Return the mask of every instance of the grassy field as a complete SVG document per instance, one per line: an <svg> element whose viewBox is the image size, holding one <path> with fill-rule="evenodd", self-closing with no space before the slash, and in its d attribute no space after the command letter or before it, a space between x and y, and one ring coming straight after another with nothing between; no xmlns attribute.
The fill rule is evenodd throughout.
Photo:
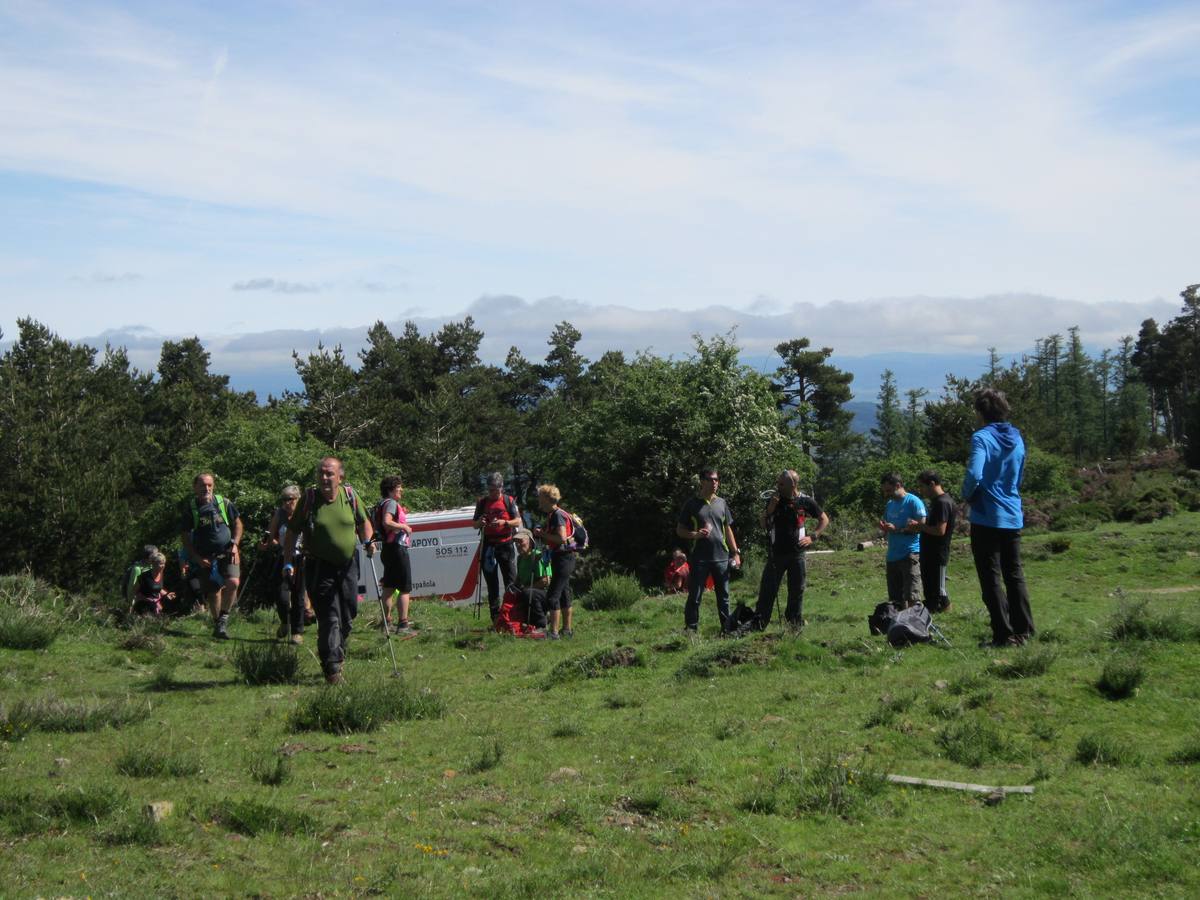
<svg viewBox="0 0 1200 900"><path fill-rule="evenodd" d="M1200 895L1200 555L1200 513L1150 523L1027 538L1027 570L1039 639L1020 651L977 649L988 631L965 542L956 543L950 581L954 609L938 619L952 645L894 650L866 632L865 617L884 592L880 552L812 556L804 633L719 640L711 595L706 596L699 641L682 637L682 600L648 596L620 613L579 611L574 640L528 642L484 633L470 611L416 604L419 637L395 645L404 678L394 680L383 639L359 617L344 689L323 688L308 636L292 683L248 685L242 673L288 677L289 657L263 660L275 628L270 615L234 619L231 643L214 643L201 617L171 623L159 633L31 614L28 578L4 579L0 640L45 649L0 649L0 894L7 896L660 896L967 895ZM1034 785L1033 795L996 798L886 783L884 773L996 785ZM157 825L142 810L168 800L174 811ZM735 596L752 602L753 573L735 585Z"/></svg>

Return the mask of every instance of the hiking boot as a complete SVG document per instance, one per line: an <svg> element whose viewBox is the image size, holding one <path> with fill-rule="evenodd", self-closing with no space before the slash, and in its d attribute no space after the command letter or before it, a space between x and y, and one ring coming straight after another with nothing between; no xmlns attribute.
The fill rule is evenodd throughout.
<svg viewBox="0 0 1200 900"><path fill-rule="evenodd" d="M564 629L561 633L563 638L569 639L573 639L574 634L572 629Z"/></svg>
<svg viewBox="0 0 1200 900"><path fill-rule="evenodd" d="M289 640L292 645L301 645L303 642L303 636L298 633L294 633L296 634L291 634Z"/></svg>
<svg viewBox="0 0 1200 900"><path fill-rule="evenodd" d="M279 626L276 633L276 639L285 639L289 637L290 629L288 624L284 623Z"/></svg>
<svg viewBox="0 0 1200 900"><path fill-rule="evenodd" d="M229 640L230 638L227 629L227 616L221 616L214 625L213 638L219 640Z"/></svg>
<svg viewBox="0 0 1200 900"><path fill-rule="evenodd" d="M327 684L332 685L340 685L345 683L344 677L341 671L337 670L326 673L325 678Z"/></svg>
<svg viewBox="0 0 1200 900"><path fill-rule="evenodd" d="M547 631L545 634L546 638L552 640L560 640L560 633L553 631Z"/></svg>

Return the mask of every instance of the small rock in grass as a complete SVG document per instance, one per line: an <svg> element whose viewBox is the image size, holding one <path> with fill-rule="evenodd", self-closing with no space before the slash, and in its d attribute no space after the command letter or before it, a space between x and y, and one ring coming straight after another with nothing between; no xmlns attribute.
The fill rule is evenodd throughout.
<svg viewBox="0 0 1200 900"><path fill-rule="evenodd" d="M144 813L149 820L155 823L161 822L170 816L174 810L174 805L172 801L155 801L148 804L144 807Z"/></svg>
<svg viewBox="0 0 1200 900"><path fill-rule="evenodd" d="M934 687L938 690L946 690L950 684L945 679L940 679L934 682Z"/></svg>
<svg viewBox="0 0 1200 900"><path fill-rule="evenodd" d="M563 766L549 776L551 781L561 781L580 778L580 772L573 768Z"/></svg>
<svg viewBox="0 0 1200 900"><path fill-rule="evenodd" d="M996 790L988 794L984 798L985 805L994 806L1004 802L1006 796L1004 791L1000 790Z"/></svg>

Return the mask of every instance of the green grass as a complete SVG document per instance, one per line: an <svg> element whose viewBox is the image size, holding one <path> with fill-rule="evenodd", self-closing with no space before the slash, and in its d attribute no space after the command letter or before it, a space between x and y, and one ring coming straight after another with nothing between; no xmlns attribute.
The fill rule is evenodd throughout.
<svg viewBox="0 0 1200 900"><path fill-rule="evenodd" d="M236 647L274 645L272 617L232 617L232 643L215 642L202 615L122 630L82 613L36 581L0 579L23 606L49 598L64 627L43 651L0 649L0 726L22 731L0 747L0 832L4 894L16 896L411 896L500 898L538 896L1116 896L1190 897L1199 894L1200 797L1195 790L1200 747L1194 712L1200 696L1197 643L1200 513L1151 522L1027 536L1027 575L1039 637L1026 648L977 648L990 634L965 540L955 538L948 577L954 608L937 620L952 645L895 650L867 634L865 618L884 589L882 552L810 556L805 632L719 639L711 593L703 601L700 636L683 636L682 597L647 596L618 611L576 610L574 641L517 641L492 634L466 610L414 602L422 638L394 644L403 679L395 679L382 637L355 622L342 688L324 686L311 639L299 648L294 680L248 688L233 662ZM994 785L1035 785L1035 793L988 807L975 795L889 784L884 773ZM1135 659L1145 675L1133 694L1115 703L1098 686L1108 662ZM162 799L175 803L173 816L151 823L142 808ZM756 585L751 577L735 584L732 600L753 603ZM1052 536L1071 540L1064 553L1045 549Z"/></svg>
<svg viewBox="0 0 1200 900"><path fill-rule="evenodd" d="M296 682L300 668L300 660L295 647L287 643L245 643L237 645L232 656L234 667L242 681L249 685L283 684Z"/></svg>
<svg viewBox="0 0 1200 900"><path fill-rule="evenodd" d="M376 680L322 688L304 697L288 719L292 731L322 731L334 734L372 731L388 723L403 720L436 718L444 713L445 707L441 699L433 692L413 690L401 682Z"/></svg>
<svg viewBox="0 0 1200 900"><path fill-rule="evenodd" d="M0 606L0 647L15 650L44 650L54 643L62 628L62 624L52 617L33 608L4 607Z"/></svg>

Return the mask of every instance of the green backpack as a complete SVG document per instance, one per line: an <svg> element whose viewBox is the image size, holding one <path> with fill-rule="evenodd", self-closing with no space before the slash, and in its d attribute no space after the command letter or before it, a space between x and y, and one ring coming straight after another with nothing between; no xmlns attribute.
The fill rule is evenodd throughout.
<svg viewBox="0 0 1200 900"><path fill-rule="evenodd" d="M221 494L214 494L214 499L222 520L226 525L230 525L226 504L226 500ZM199 526L199 507L196 499L193 495L190 502L190 509L192 514L193 528L193 533Z"/></svg>
<svg viewBox="0 0 1200 900"><path fill-rule="evenodd" d="M141 575L151 570L151 567L146 565L140 560L131 564L125 571L122 581L122 594L126 602L131 604L133 603L138 581Z"/></svg>

